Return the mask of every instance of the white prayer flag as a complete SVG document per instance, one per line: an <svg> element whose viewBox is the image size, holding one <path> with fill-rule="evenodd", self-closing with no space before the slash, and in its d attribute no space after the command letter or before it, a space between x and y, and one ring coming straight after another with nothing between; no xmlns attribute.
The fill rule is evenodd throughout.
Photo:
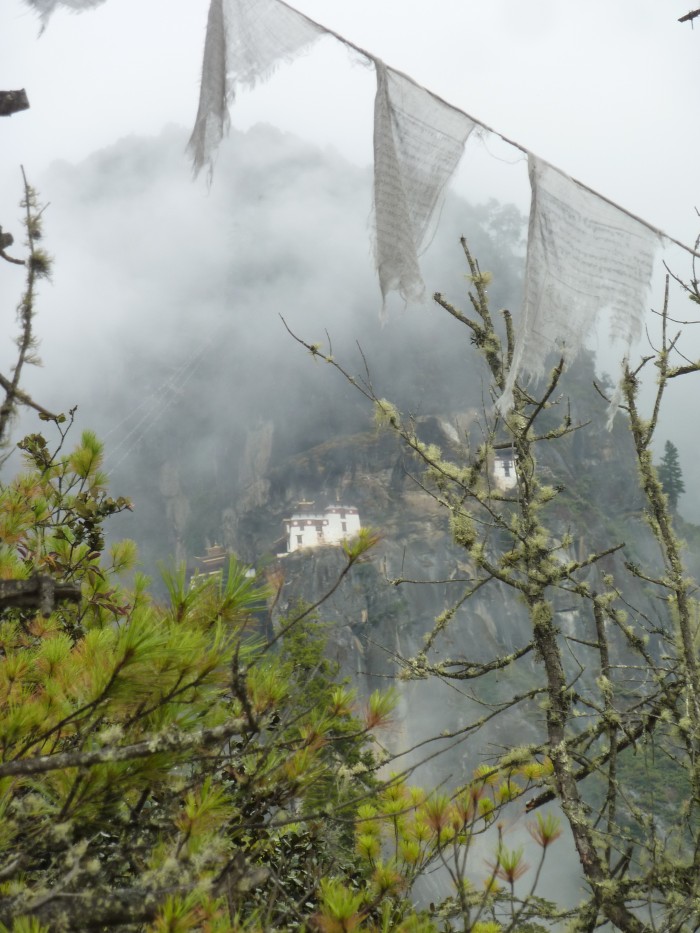
<svg viewBox="0 0 700 933"><path fill-rule="evenodd" d="M467 140L476 124L467 116L376 60L377 85L374 131L374 175L375 257L383 300L391 290L398 290L405 300L420 298L424 290L417 254L428 237L440 198L461 157Z"/></svg>
<svg viewBox="0 0 700 933"><path fill-rule="evenodd" d="M658 236L641 223L547 163L529 154L529 172L532 192L525 276L525 292L512 366L498 407L504 413L512 408L514 382L521 377L536 379L544 375L547 355L555 353L569 361L575 357L601 317L608 317L610 339L621 338L625 345L622 356L627 355L631 344L641 335Z"/></svg>
<svg viewBox="0 0 700 933"><path fill-rule="evenodd" d="M291 62L307 47L327 31L278 0L211 0L206 36L199 105L195 125L188 146L193 158L195 173L212 160L216 150L228 127L228 108L238 88L246 87L251 89L259 82L267 79L281 62Z"/></svg>
<svg viewBox="0 0 700 933"><path fill-rule="evenodd" d="M211 0L208 14L198 110L192 134L188 143L188 149L193 159L194 172L198 173L205 164L210 163L210 172L213 156L229 128L228 106L232 97L229 93L227 78L227 39L223 4L225 0Z"/></svg>

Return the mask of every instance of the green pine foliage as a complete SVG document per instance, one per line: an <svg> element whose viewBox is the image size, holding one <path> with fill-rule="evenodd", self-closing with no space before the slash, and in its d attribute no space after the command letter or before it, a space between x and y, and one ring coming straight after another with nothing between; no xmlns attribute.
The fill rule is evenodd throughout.
<svg viewBox="0 0 700 933"><path fill-rule="evenodd" d="M665 444L665 449L661 462L657 468L658 476L665 494L667 495L670 507L675 511L677 507L679 498L685 491L681 467L680 467L678 450L672 442L667 440Z"/></svg>
<svg viewBox="0 0 700 933"><path fill-rule="evenodd" d="M280 571L271 571L264 586L233 559L226 575L189 580L184 567L163 571L168 600L159 605L152 597L132 540L106 544L103 524L112 515L133 508L128 499L109 495L100 440L87 430L73 450L65 451L72 418L45 411L17 388L23 363L33 362L34 281L49 274L49 258L39 248L41 209L25 181L29 260L15 379L0 410L0 442L19 403L31 406L59 432L53 448L39 432L19 442L26 468L0 489L0 581L45 582L40 599L16 599L11 586L0 586L0 933L125 930L151 933L291 931L429 933L459 929L472 933L516 930L546 931L562 915L534 894L547 849L559 833L557 820L527 825L540 852L530 895L518 897L513 883L528 871L523 849L508 849L500 828L491 863L474 852L473 840L496 827L500 810L524 805L523 794L548 785L552 763L524 749L509 761L479 769L465 786L437 793L407 786L408 773L380 777L391 756L375 734L391 721L396 693L376 691L362 703L326 657L324 627L313 606L297 606L273 629L271 619L283 581ZM455 893L421 911L413 904L413 883L438 867L447 870ZM353 566L365 563L379 536L365 528L341 549L346 561L328 595L334 593ZM395 426L394 409L383 416Z"/></svg>
<svg viewBox="0 0 700 933"><path fill-rule="evenodd" d="M310 606L295 606L271 639L264 624L283 579L261 585L233 560L227 575L190 582L183 567L165 573L168 603L158 606L136 569L137 555L133 541L104 546L103 521L132 504L107 494L100 441L89 431L69 454L62 453L70 421L55 419L61 437L54 451L38 433L21 442L27 469L0 489L0 579L26 579L37 572L81 587L80 604L60 602L46 617L30 605L0 607L0 931L16 933L97 930L137 930L146 933L205 931L433 931L453 929L457 917L474 933L513 929L514 918L540 931L549 907L537 897L516 900L512 881L528 870L521 850L511 852L499 838L492 867L470 854L473 840L494 825L499 811L547 780L552 766L523 752L516 763L478 769L470 783L449 795L407 786L405 774L379 780L373 734L391 721L394 696L376 692L362 705L324 653L324 627ZM422 912L411 900L412 883L438 865L448 865L457 893ZM377 537L368 532L344 548L348 568L364 558ZM558 826L533 824L531 832L543 858ZM473 887L469 875L480 868L487 886Z"/></svg>
<svg viewBox="0 0 700 933"><path fill-rule="evenodd" d="M1 929L134 929L165 930L297 929L320 905L322 878L357 871L352 850L323 815L328 804L351 824L352 808L369 793L372 758L366 753L369 729L353 716L353 697L344 687L331 683L319 649L292 625L281 646L270 652L257 631L269 592L233 562L225 582L219 579L190 587L183 569L167 574L169 605L155 605L137 574L127 590L121 579L135 567L136 549L131 541L116 543L105 554L102 521L131 504L107 495L100 442L89 432L68 456L60 452L66 430L59 425L63 435L57 453L37 434L22 442L28 469L0 490L0 576L22 580L37 571L81 585L81 605L60 604L47 619L31 608L4 608L0 617L0 919Z"/></svg>

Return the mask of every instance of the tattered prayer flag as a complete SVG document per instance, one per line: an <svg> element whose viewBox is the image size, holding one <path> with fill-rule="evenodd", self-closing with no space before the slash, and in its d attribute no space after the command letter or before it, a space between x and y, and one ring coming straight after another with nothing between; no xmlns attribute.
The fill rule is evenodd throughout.
<svg viewBox="0 0 700 933"><path fill-rule="evenodd" d="M307 46L326 33L325 29L313 23L301 14L277 0L211 0L206 37L199 105L195 125L188 146L193 158L195 174L205 165L212 162L216 149L228 127L228 107L235 97L236 90L241 87L252 88L269 77L280 63L293 61Z"/></svg>
<svg viewBox="0 0 700 933"><path fill-rule="evenodd" d="M544 375L548 354L555 353L570 361L575 357L601 317L608 319L610 339L620 338L625 343L620 358L628 354L630 346L641 334L658 236L647 227L547 163L529 154L529 170L532 192L525 276L525 293L512 366L498 408L505 413L512 408L514 382L523 377L536 379Z"/></svg>
<svg viewBox="0 0 700 933"><path fill-rule="evenodd" d="M229 128L228 106L230 101L227 79L227 47L223 0L211 0L207 24L198 110L193 130L187 147L192 157L195 174L199 172L206 163L212 164L213 156Z"/></svg>
<svg viewBox="0 0 700 933"><path fill-rule="evenodd" d="M374 144L374 207L376 236L375 257L383 300L391 290L398 290L405 300L421 298L424 288L418 261L418 252L428 237L443 190L458 164L469 136L476 124L466 115L440 100L405 77L389 69L376 59L377 89L375 101Z"/></svg>

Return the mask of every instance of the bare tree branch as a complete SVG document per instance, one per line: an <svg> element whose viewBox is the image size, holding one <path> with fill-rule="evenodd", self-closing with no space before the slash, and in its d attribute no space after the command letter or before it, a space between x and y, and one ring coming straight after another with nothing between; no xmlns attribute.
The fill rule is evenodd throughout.
<svg viewBox="0 0 700 933"><path fill-rule="evenodd" d="M0 764L0 778L20 775L24 776L72 768L86 769L95 765L148 758L163 752L181 752L199 748L205 749L221 744L235 735L239 735L246 731L247 721L241 718L236 718L216 727L187 733L175 731L154 736L145 741L126 746L106 747L87 752L67 752L31 758L23 758Z"/></svg>

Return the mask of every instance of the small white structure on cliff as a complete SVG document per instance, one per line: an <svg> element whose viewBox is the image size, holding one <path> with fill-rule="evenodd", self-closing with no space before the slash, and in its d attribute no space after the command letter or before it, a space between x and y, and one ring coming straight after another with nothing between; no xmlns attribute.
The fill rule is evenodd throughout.
<svg viewBox="0 0 700 933"><path fill-rule="evenodd" d="M515 457L512 451L503 450L497 452L493 462L493 477L496 487L500 490L504 491L513 488L517 483L516 466Z"/></svg>
<svg viewBox="0 0 700 933"><path fill-rule="evenodd" d="M339 505L328 506L322 511L315 509L313 502L304 501L299 503L291 517L283 520L287 537L287 552L291 553L302 548L311 548L336 545L358 533L361 528L360 518L357 508L349 506Z"/></svg>

